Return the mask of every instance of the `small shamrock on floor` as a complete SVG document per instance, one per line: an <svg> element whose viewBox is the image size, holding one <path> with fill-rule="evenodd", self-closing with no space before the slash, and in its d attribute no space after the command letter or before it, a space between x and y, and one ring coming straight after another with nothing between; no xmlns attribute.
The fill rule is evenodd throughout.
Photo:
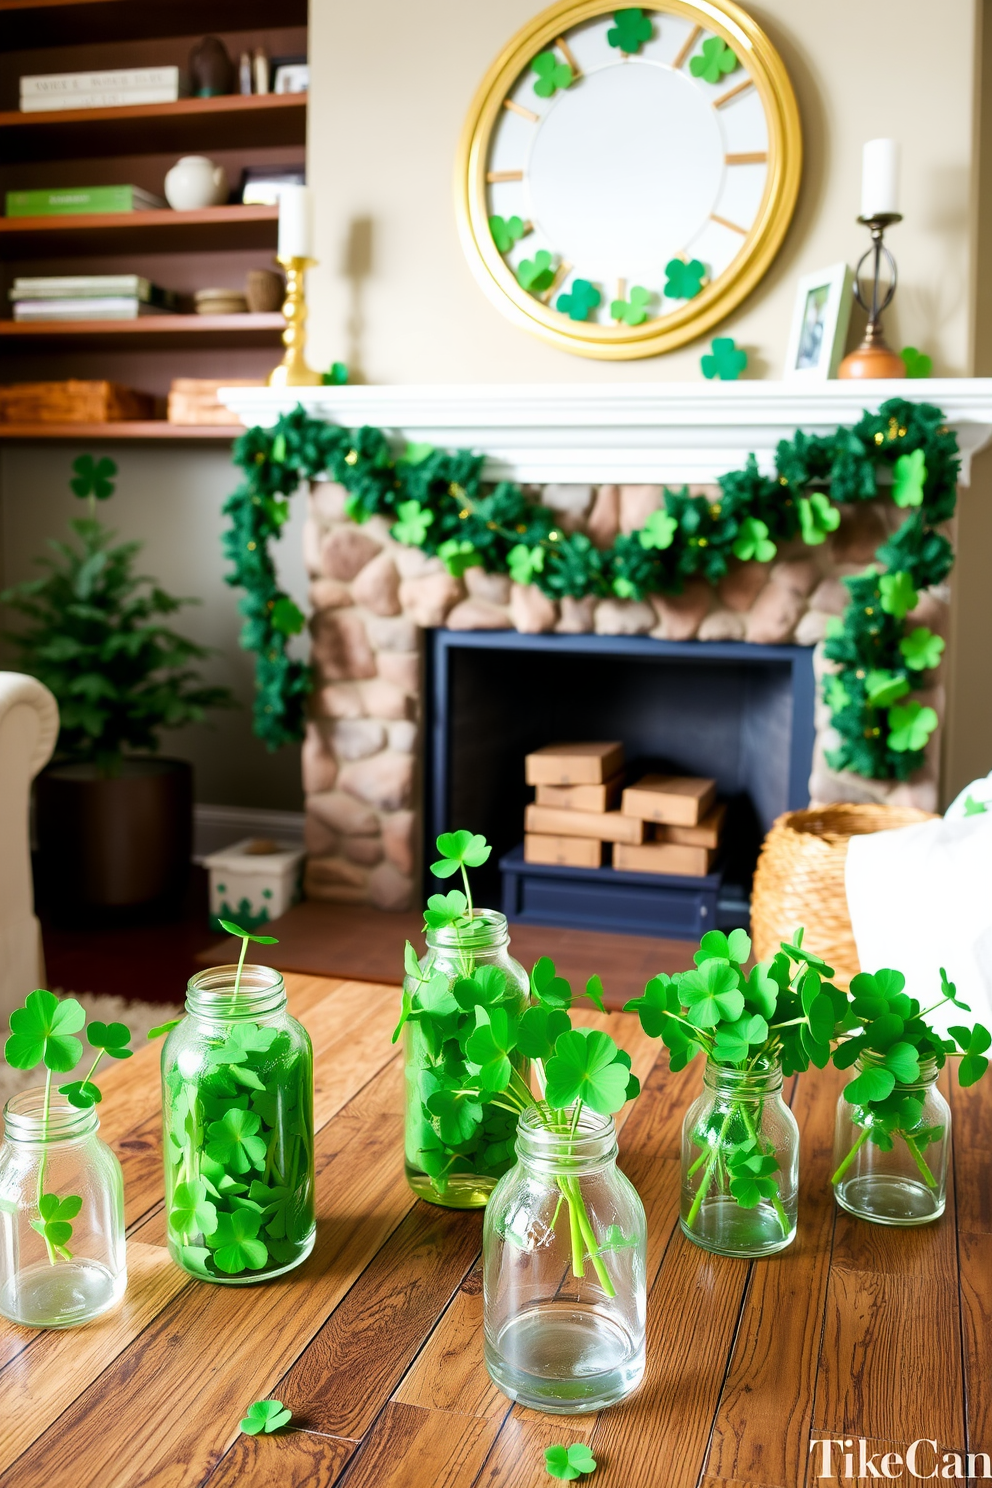
<svg viewBox="0 0 992 1488"><path fill-rule="evenodd" d="M584 1443L575 1443L570 1446L554 1445L545 1450L545 1460L547 1473L556 1479L573 1480L584 1474L590 1474L596 1470L597 1464L588 1446Z"/></svg>
<svg viewBox="0 0 992 1488"><path fill-rule="evenodd" d="M610 46L628 55L636 55L644 43L651 39L653 32L653 26L649 17L645 16L641 8L625 8L614 13L614 26L607 31L607 40Z"/></svg>
<svg viewBox="0 0 992 1488"><path fill-rule="evenodd" d="M649 303L653 297L651 291L640 286L634 286L630 289L628 299L618 298L612 301L610 311L612 319L632 327L643 323L647 319Z"/></svg>
<svg viewBox="0 0 992 1488"><path fill-rule="evenodd" d="M701 261L694 259L687 261L677 257L670 260L665 266L666 282L663 295L668 298L686 300L693 298L700 293L703 281L707 272L706 267Z"/></svg>
<svg viewBox="0 0 992 1488"><path fill-rule="evenodd" d="M252 1403L249 1407L246 1416L239 1423L242 1432L249 1435L271 1434L287 1424L292 1418L292 1412L277 1400L261 1400Z"/></svg>
<svg viewBox="0 0 992 1488"><path fill-rule="evenodd" d="M536 295L550 288L554 280L553 255L547 250L542 249L536 252L533 259L523 259L516 269L517 279L522 288Z"/></svg>
<svg viewBox="0 0 992 1488"><path fill-rule="evenodd" d="M490 231L498 251L502 254L508 253L513 246L525 233L527 229L523 219L516 215L506 218L498 215L494 215L489 218Z"/></svg>
<svg viewBox="0 0 992 1488"><path fill-rule="evenodd" d="M703 42L701 53L693 57L690 62L690 71L693 76L715 85L725 76L735 71L739 64L737 56L720 37L712 37Z"/></svg>
<svg viewBox="0 0 992 1488"><path fill-rule="evenodd" d="M737 347L731 337L717 337L711 343L711 352L701 357L701 369L706 379L737 380L746 367L748 359L747 352Z"/></svg>
<svg viewBox="0 0 992 1488"><path fill-rule="evenodd" d="M906 377L910 379L929 378L932 372L932 360L930 356L921 352L917 348L910 346L902 349L900 355L905 367Z"/></svg>
<svg viewBox="0 0 992 1488"><path fill-rule="evenodd" d="M555 307L574 321L586 321L591 311L598 307L602 298L599 290L586 279L576 278L572 283L570 292L559 296Z"/></svg>
<svg viewBox="0 0 992 1488"><path fill-rule="evenodd" d="M559 61L554 51L548 50L535 57L531 65L533 71L538 75L534 85L534 91L540 98L550 98L559 90L565 90L570 86L573 80L572 68L568 63Z"/></svg>

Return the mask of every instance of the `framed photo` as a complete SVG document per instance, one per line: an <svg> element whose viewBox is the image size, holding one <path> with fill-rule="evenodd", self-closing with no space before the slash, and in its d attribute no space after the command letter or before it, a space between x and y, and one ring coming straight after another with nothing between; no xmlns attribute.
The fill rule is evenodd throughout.
<svg viewBox="0 0 992 1488"><path fill-rule="evenodd" d="M275 58L273 92L277 94L292 94L309 92L309 65L305 62L281 62Z"/></svg>
<svg viewBox="0 0 992 1488"><path fill-rule="evenodd" d="M844 350L853 299L853 273L845 262L801 277L798 284L785 368L785 379L790 380L825 380L835 378Z"/></svg>

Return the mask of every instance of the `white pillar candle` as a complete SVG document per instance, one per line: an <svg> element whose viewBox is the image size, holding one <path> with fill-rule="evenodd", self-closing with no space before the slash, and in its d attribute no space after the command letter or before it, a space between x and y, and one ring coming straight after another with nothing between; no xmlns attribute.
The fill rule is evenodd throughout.
<svg viewBox="0 0 992 1488"><path fill-rule="evenodd" d="M278 255L279 259L312 257L312 237L311 192L309 187L296 184L286 184L281 187L279 197Z"/></svg>
<svg viewBox="0 0 992 1488"><path fill-rule="evenodd" d="M899 212L899 164L900 148L897 141L889 139L875 139L865 143L863 149L861 216L867 218Z"/></svg>

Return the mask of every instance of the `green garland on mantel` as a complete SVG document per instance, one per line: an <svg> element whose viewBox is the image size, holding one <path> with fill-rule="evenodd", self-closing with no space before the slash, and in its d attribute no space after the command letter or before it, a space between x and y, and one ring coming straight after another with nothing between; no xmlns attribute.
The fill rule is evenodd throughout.
<svg viewBox="0 0 992 1488"><path fill-rule="evenodd" d="M348 513L358 522L384 515L396 540L440 557L457 577L474 565L539 587L550 599L617 596L626 600L679 592L692 575L717 584L733 559L770 561L781 543L800 537L809 547L820 546L841 522L837 504L872 500L887 491L908 516L863 573L843 580L852 596L843 616L830 621L825 653L840 669L826 681L825 694L841 744L828 757L829 766L872 779L906 779L923 764L926 742L937 725L937 713L910 695L939 662L944 642L925 627L905 624L921 590L941 582L953 565L952 545L937 529L954 514L959 463L956 439L939 408L894 398L850 427L822 437L799 433L777 445L775 478L762 476L752 455L744 468L719 478L719 500L666 489L662 506L639 531L619 536L608 551L598 551L587 535L562 531L555 511L530 500L516 483L504 481L482 490L483 456L413 444L397 455L381 429L350 430L307 415L301 406L282 416L272 428L251 428L236 442L234 458L246 479L223 509L232 522L223 543L233 568L226 581L244 589L241 645L257 654L254 731L271 749L302 738L310 679L307 666L287 655L287 641L304 627L304 615L278 585L268 545L287 520L289 497L303 480L324 476L346 488Z"/></svg>

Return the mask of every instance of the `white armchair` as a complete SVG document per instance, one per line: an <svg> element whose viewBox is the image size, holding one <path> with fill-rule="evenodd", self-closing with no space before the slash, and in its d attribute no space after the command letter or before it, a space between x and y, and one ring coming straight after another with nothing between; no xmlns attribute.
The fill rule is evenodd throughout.
<svg viewBox="0 0 992 1488"><path fill-rule="evenodd" d="M0 1021L4 1023L11 1012L33 988L44 985L44 965L40 926L34 912L29 836L29 803L31 782L51 757L60 727L56 699L45 686L32 677L18 673L0 672Z"/></svg>

